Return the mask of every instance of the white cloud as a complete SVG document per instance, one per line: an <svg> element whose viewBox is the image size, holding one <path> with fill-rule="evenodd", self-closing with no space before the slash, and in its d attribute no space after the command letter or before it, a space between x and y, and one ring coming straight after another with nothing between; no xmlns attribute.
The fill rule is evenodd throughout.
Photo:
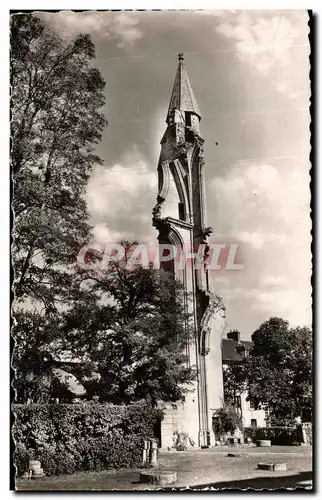
<svg viewBox="0 0 322 500"><path fill-rule="evenodd" d="M103 223L99 223L94 226L93 231L94 241L101 244L114 243L118 243L123 240L127 240L132 241L134 238L134 234L130 232L118 231L108 228L107 224Z"/></svg>
<svg viewBox="0 0 322 500"><path fill-rule="evenodd" d="M228 312L239 306L242 301L247 304L247 310L250 315L254 314L262 316L262 321L272 316L277 316L282 317L289 321L292 325L305 325L310 326L312 320L311 313L311 299L310 294L300 288L290 286L283 277L270 277L266 276L265 279L261 279L261 286L254 288L249 288L245 286L224 286L220 288L220 294L229 305Z"/></svg>
<svg viewBox="0 0 322 500"><path fill-rule="evenodd" d="M151 222L152 218L152 209L156 202L157 190L157 173L151 169L149 163L137 147L133 147L122 156L119 163L112 166L98 166L92 173L88 186L86 198L88 209L92 217L94 237L95 241L105 243L109 241L117 242L123 239L132 240L138 240L145 242L152 238L155 242L156 234Z"/></svg>
<svg viewBox="0 0 322 500"><path fill-rule="evenodd" d="M226 277L222 276L215 276L213 279L213 283L216 285L228 286L230 284L230 280Z"/></svg>
<svg viewBox="0 0 322 500"><path fill-rule="evenodd" d="M285 277L274 275L266 275L261 277L261 285L264 287L283 287L287 285L287 281L286 281Z"/></svg>
<svg viewBox="0 0 322 500"><path fill-rule="evenodd" d="M233 236L245 243L247 243L255 249L260 249L263 247L264 243L264 235L260 233L256 232L238 231L233 233Z"/></svg>
<svg viewBox="0 0 322 500"><path fill-rule="evenodd" d="M242 241L244 243L248 243L252 248L257 249L262 249L266 243L275 243L279 245L283 245L287 242L287 237L285 233L277 233L273 230L267 233L262 232L250 231L238 231L232 232L232 236L238 240Z"/></svg>
<svg viewBox="0 0 322 500"><path fill-rule="evenodd" d="M88 185L87 198L88 208L93 217L107 216L110 219L116 219L122 214L126 213L134 217L136 212L140 216L142 206L146 206L146 201L150 199L154 201L156 197L157 183L156 173L149 170L149 166L147 160L142 156L137 148L136 147L124 154L119 164L116 164L111 167L105 166L99 166L93 173ZM152 203L151 205L151 214L152 212Z"/></svg>
<svg viewBox="0 0 322 500"><path fill-rule="evenodd" d="M257 232L261 232L261 222L265 219L265 229L269 228L270 232L276 231L276 222L288 223L292 226L296 220L297 230L304 224L306 232L310 222L308 217L310 197L309 184L310 178L307 164L301 164L297 162L294 166L282 163L278 169L274 166L269 164L245 163L233 165L224 178L215 178L212 182L212 187L215 191L219 206L232 213L234 220L239 222L239 231L250 231L249 222Z"/></svg>
<svg viewBox="0 0 322 500"><path fill-rule="evenodd" d="M298 56L297 51L292 51L292 45L308 45L308 26L307 28L308 18L306 11L235 11L235 14L229 13L214 29L228 39L234 42L237 50L236 57L247 64L256 71L265 76L270 76L272 85L280 92L285 94L294 99L298 97L304 92L309 93L308 85L304 85L300 93L292 90L298 70L296 62ZM302 74L304 68L302 63ZM278 79L275 78L278 73Z"/></svg>
<svg viewBox="0 0 322 500"><path fill-rule="evenodd" d="M136 41L142 38L143 34L138 27L138 21L136 13L120 12L99 12L95 11L79 12L64 11L56 13L44 12L36 14L64 37L73 37L81 33L87 33L93 36L98 36L107 39L112 39L116 41L116 45L121 48L131 48Z"/></svg>
<svg viewBox="0 0 322 500"><path fill-rule="evenodd" d="M138 20L131 15L123 12L116 16L115 23L111 26L111 30L112 34L120 39L118 45L120 47L132 47L135 42L143 37L143 33L139 30L138 25Z"/></svg>
<svg viewBox="0 0 322 500"><path fill-rule="evenodd" d="M275 315L287 318L288 321L293 325L310 325L311 321L311 298L309 294L303 294L302 290L294 288L287 289L275 291L276 290L266 290L260 289L256 291L256 294L252 309L256 311L263 311L270 315L272 311L275 311Z"/></svg>
<svg viewBox="0 0 322 500"><path fill-rule="evenodd" d="M250 11L244 11L238 14L229 22L225 22L221 24L216 28L218 32L226 37L236 41L236 47L238 50L237 57L241 60L249 63L262 73L267 73L276 63L284 66L288 64L290 60L289 55L289 47L297 36L297 32L292 25L291 21L287 17L277 15L271 18L259 17L254 18Z"/></svg>
<svg viewBox="0 0 322 500"><path fill-rule="evenodd" d="M245 301L252 312L262 316L263 320L270 315L280 315L293 323L310 324L310 295L311 291L310 278L311 269L310 236L311 223L309 208L310 197L308 164L304 162L297 162L291 165L286 162L278 162L278 167L269 164L243 163L233 165L224 177L212 180L212 187L215 191L216 200L221 212L225 214L225 218L221 220L221 232L226 231L226 235L244 243L242 248L245 270L237 275L231 275L230 284L218 283L220 292L228 302L231 309L239 307L239 303Z"/></svg>

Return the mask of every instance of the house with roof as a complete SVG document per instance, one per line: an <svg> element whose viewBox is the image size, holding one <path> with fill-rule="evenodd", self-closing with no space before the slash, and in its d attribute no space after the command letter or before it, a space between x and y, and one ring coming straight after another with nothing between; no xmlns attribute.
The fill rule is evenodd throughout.
<svg viewBox="0 0 322 500"><path fill-rule="evenodd" d="M250 350L254 342L250 341L240 340L240 332L236 331L227 332L227 338L222 338L222 358L223 372L231 365L235 363L241 362L244 358L248 356ZM243 427L266 427L266 414L264 409L256 409L252 403L253 402L247 400L247 392L243 392L241 393L236 393L235 398L234 405L242 420Z"/></svg>

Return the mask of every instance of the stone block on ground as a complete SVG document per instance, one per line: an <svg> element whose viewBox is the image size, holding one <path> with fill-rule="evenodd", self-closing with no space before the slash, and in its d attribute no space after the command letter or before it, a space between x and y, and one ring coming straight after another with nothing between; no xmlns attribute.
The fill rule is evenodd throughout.
<svg viewBox="0 0 322 500"><path fill-rule="evenodd" d="M273 471L274 469L274 464L272 463L258 463L258 469L261 470L268 470Z"/></svg>
<svg viewBox="0 0 322 500"><path fill-rule="evenodd" d="M270 447L271 445L271 441L269 440L257 440L256 443L258 447Z"/></svg>
<svg viewBox="0 0 322 500"><path fill-rule="evenodd" d="M44 476L43 469L41 468L38 469L33 471L32 478L37 478L42 477Z"/></svg>
<svg viewBox="0 0 322 500"><path fill-rule="evenodd" d="M286 463L274 463L270 462L272 463L258 463L258 469L260 470L279 471L285 471L287 470L287 466Z"/></svg>
<svg viewBox="0 0 322 500"><path fill-rule="evenodd" d="M29 470L35 470L40 469L41 465L40 461L36 460L30 460L29 463Z"/></svg>
<svg viewBox="0 0 322 500"><path fill-rule="evenodd" d="M162 485L173 484L177 479L177 473L172 471L159 471L153 470L155 471L145 471L140 473L140 483L144 483L158 485Z"/></svg>
<svg viewBox="0 0 322 500"><path fill-rule="evenodd" d="M283 463L274 463L274 471L286 471L287 469L287 464L282 462Z"/></svg>

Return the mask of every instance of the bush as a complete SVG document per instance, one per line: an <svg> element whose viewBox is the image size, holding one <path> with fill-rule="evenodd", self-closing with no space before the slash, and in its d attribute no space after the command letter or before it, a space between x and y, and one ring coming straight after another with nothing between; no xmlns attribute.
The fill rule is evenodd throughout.
<svg viewBox="0 0 322 500"><path fill-rule="evenodd" d="M216 411L213 417L213 429L216 437L221 437L229 433L234 433L238 428L242 428L242 422L241 418L236 411L234 407L227 405Z"/></svg>
<svg viewBox="0 0 322 500"><path fill-rule="evenodd" d="M83 403L81 404L45 404L13 405L13 411L15 418L13 429L13 436L16 445L14 460L17 472L19 476L28 469L28 463L30 459L40 460L46 475L67 474L88 469L92 471L112 468L124 468L138 466L142 459L143 440L156 437L154 432L162 417L162 412L144 404L117 406L93 403Z"/></svg>
<svg viewBox="0 0 322 500"><path fill-rule="evenodd" d="M277 427L251 428L244 428L244 438L247 439L248 437L251 438L254 443L258 440L271 440L271 444L281 446L287 446L291 445L298 440L297 431L296 427L284 427L281 426Z"/></svg>
<svg viewBox="0 0 322 500"><path fill-rule="evenodd" d="M139 466L142 461L142 440L139 436L133 435L129 435L116 440L112 437L104 438L92 438L85 441L82 451L82 459L83 457L82 469L91 471L102 470L109 468L125 468Z"/></svg>
<svg viewBox="0 0 322 500"><path fill-rule="evenodd" d="M18 476L22 475L22 474L28 470L29 463L29 459L30 460L34 459L34 450L29 450L23 445L19 443L16 443L15 449L13 457L14 463L16 467L16 471Z"/></svg>

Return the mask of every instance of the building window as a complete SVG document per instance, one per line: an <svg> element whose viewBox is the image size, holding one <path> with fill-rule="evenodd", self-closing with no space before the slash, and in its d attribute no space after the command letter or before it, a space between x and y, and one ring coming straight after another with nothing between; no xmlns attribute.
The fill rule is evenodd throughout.
<svg viewBox="0 0 322 500"><path fill-rule="evenodd" d="M185 116L186 126L190 127L191 125L191 114L189 112L185 112Z"/></svg>
<svg viewBox="0 0 322 500"><path fill-rule="evenodd" d="M251 419L251 427L256 428L257 426L257 419Z"/></svg>

